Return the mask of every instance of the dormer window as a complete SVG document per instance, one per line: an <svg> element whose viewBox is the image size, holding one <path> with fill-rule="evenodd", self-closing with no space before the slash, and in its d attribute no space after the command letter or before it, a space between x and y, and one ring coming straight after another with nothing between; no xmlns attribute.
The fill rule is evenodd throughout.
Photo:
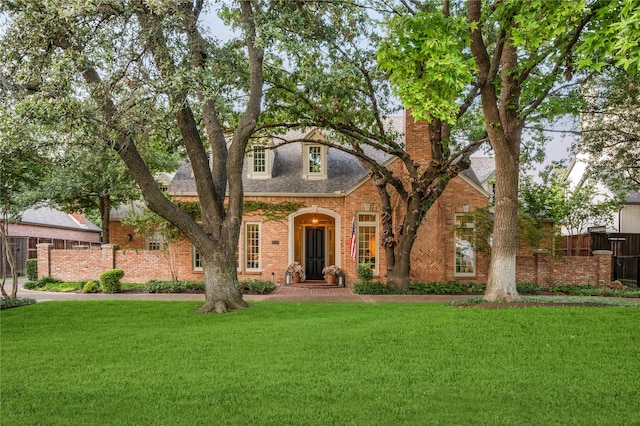
<svg viewBox="0 0 640 426"><path fill-rule="evenodd" d="M259 145L255 145L248 154L249 158L248 177L254 179L266 179L271 177L275 152L267 147Z"/></svg>
<svg viewBox="0 0 640 426"><path fill-rule="evenodd" d="M267 168L266 165L266 151L264 147L256 147L253 153L253 173L265 173Z"/></svg>
<svg viewBox="0 0 640 426"><path fill-rule="evenodd" d="M303 177L310 180L319 179L327 179L327 147L322 145L314 144L305 144L303 148L303 162L304 160L303 169Z"/></svg>

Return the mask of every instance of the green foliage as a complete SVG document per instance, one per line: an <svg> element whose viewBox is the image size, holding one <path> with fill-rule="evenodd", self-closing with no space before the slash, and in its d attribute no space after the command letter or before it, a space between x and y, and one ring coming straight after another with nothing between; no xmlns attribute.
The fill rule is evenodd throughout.
<svg viewBox="0 0 640 426"><path fill-rule="evenodd" d="M483 294L486 288L485 284L451 282L445 283L429 282L431 283L411 283L406 289L390 287L380 282L359 282L354 285L353 291L357 294L383 295L388 294L423 295L435 294L440 295L475 294ZM533 295L540 294L541 288L539 285L526 283L517 284L518 292L522 294L529 294Z"/></svg>
<svg viewBox="0 0 640 426"><path fill-rule="evenodd" d="M542 289L540 285L531 283L518 283L517 286L517 290L519 294L537 295L541 293Z"/></svg>
<svg viewBox="0 0 640 426"><path fill-rule="evenodd" d="M121 291L121 285L120 281L124 275L124 271L120 269L113 269L103 272L100 276L100 284L101 288L104 293L115 293Z"/></svg>
<svg viewBox="0 0 640 426"><path fill-rule="evenodd" d="M204 291L204 281L171 281L151 280L146 283L144 287L147 293L178 293L191 292Z"/></svg>
<svg viewBox="0 0 640 426"><path fill-rule="evenodd" d="M48 286L61 284L64 281L51 277L45 277L40 280L36 281L29 281L24 284L24 288L31 290L38 289L42 289Z"/></svg>
<svg viewBox="0 0 640 426"><path fill-rule="evenodd" d="M36 259L27 259L25 263L26 273L26 275L29 281L36 281L38 278L38 260Z"/></svg>
<svg viewBox="0 0 640 426"><path fill-rule="evenodd" d="M276 203L251 200L245 200L243 203L243 211L247 214L258 214L264 217L268 221L281 221L287 218L292 213L306 206L305 204L300 202L296 203L285 201Z"/></svg>
<svg viewBox="0 0 640 426"><path fill-rule="evenodd" d="M399 294L401 290L387 285L378 281L374 282L370 281L364 281L364 280L355 283L353 287L353 292L357 294L383 295L388 294Z"/></svg>
<svg viewBox="0 0 640 426"><path fill-rule="evenodd" d="M242 286L247 288L251 292L259 294L268 294L274 291L276 287L274 283L268 280L247 280L242 282Z"/></svg>
<svg viewBox="0 0 640 426"><path fill-rule="evenodd" d="M95 280L91 280L84 284L82 288L82 293L97 293L100 288L100 283Z"/></svg>
<svg viewBox="0 0 640 426"><path fill-rule="evenodd" d="M372 268L372 264L370 263L363 263L358 265L357 270L357 275L360 280L366 283L368 283L372 280L374 272Z"/></svg>
<svg viewBox="0 0 640 426"><path fill-rule="evenodd" d="M640 290L636 288L622 289L605 288L588 285L560 285L556 286L553 286L548 289L549 292L577 296L591 296L614 297L636 298L640 296Z"/></svg>
<svg viewBox="0 0 640 426"><path fill-rule="evenodd" d="M442 12L430 10L402 16L395 16L387 22L388 38L382 42L378 52L378 61L381 67L389 71L394 90L406 107L411 109L414 117L427 120L438 119L453 125L456 121L459 110L459 102L468 86L472 82L475 66L467 48L469 27L464 16L444 16Z"/></svg>
<svg viewBox="0 0 640 426"><path fill-rule="evenodd" d="M37 300L30 298L12 298L2 297L0 300L0 310L5 309L35 304Z"/></svg>

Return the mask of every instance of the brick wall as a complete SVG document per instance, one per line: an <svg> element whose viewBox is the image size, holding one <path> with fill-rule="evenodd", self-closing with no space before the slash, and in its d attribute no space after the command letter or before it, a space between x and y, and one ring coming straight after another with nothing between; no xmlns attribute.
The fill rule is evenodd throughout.
<svg viewBox="0 0 640 426"><path fill-rule="evenodd" d="M535 283L545 288L556 285L578 285L585 284L599 286L607 284L611 281L612 255L610 251L595 252L593 256L578 256L554 258L547 251L534 252L532 256L517 256L517 282L524 283Z"/></svg>
<svg viewBox="0 0 640 426"><path fill-rule="evenodd" d="M121 282L143 283L152 279L169 280L172 276L167 255L159 251L133 250L119 250L111 245L103 245L102 249L80 250L71 250L53 249L52 244L38 244L38 267L39 279L48 276L69 281L86 281L99 278L100 274L108 269L119 268L126 272ZM530 256L517 256L517 282L523 282L539 284L544 288L555 285L587 284L600 286L610 282L612 262L612 254L608 251L596 252L593 256L567 257L555 259L546 252L538 252ZM203 280L202 271L193 271L191 264L191 244L183 239L177 246L172 266L181 280ZM259 273L239 273L239 279L257 278L270 280L273 271L276 283L282 284L284 280L284 270L279 262L265 267ZM354 283L355 275L347 274L349 283ZM485 279L466 280L486 283L486 276L481 276ZM265 258L277 258L266 253ZM445 279L433 279L433 281L448 281ZM465 281L457 276L456 281ZM427 262L419 262L421 266Z"/></svg>

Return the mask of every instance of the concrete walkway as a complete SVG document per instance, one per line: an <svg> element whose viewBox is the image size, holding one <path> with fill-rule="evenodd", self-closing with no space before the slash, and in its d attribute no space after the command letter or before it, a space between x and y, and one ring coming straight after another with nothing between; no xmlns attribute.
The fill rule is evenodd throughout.
<svg viewBox="0 0 640 426"><path fill-rule="evenodd" d="M354 294L350 288L341 287L292 287L278 286L275 291L267 295L245 295L244 299L249 302L256 301L286 301L309 302L343 302L366 303L382 303L386 302L405 303L445 303L466 298L470 296L452 295L422 295L418 296L400 295L364 295ZM23 284L27 281L21 278L18 293L18 297L34 299L38 301L77 300L125 300L204 301L204 295L179 293L169 294L131 293L129 292L112 294L94 293L96 294L47 292L23 289ZM4 288L9 292L12 284L8 281Z"/></svg>

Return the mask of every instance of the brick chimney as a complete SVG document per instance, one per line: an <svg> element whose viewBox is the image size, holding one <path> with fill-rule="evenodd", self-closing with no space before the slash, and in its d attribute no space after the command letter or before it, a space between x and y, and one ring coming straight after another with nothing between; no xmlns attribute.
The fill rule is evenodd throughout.
<svg viewBox="0 0 640 426"><path fill-rule="evenodd" d="M86 219L84 214L80 213L71 213L70 215L77 223L81 225L85 225L86 223Z"/></svg>
<svg viewBox="0 0 640 426"><path fill-rule="evenodd" d="M405 110L405 142L406 146L405 150L411 155L414 160L422 165L425 165L431 157L428 122L424 120L420 120L416 122L410 111L411 110Z"/></svg>

